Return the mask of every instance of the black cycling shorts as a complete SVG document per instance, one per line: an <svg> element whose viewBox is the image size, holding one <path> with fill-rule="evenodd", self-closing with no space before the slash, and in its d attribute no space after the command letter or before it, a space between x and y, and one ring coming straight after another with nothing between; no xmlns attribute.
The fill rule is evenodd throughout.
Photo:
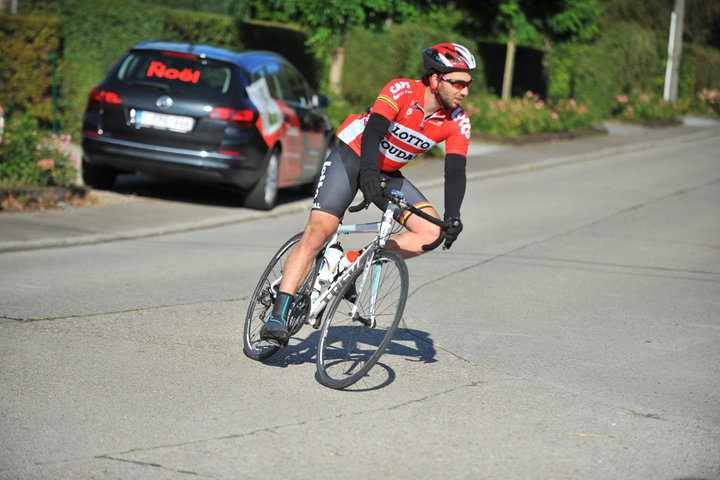
<svg viewBox="0 0 720 480"><path fill-rule="evenodd" d="M347 209L353 201L358 191L358 179L360 167L360 158L352 149L343 142L339 142L329 155L324 162L313 202L312 209L329 213L341 219ZM398 171L383 173L390 178L388 188L400 191L404 194L407 202L419 208L427 208L432 206L420 191ZM404 213L398 209L395 213L395 219L402 224L405 218Z"/></svg>

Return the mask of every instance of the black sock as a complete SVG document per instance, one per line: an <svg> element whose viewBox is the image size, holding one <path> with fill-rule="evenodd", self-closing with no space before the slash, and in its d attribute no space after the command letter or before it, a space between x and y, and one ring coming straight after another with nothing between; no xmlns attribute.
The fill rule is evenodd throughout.
<svg viewBox="0 0 720 480"><path fill-rule="evenodd" d="M278 296L274 304L273 309L271 315L271 319L282 321L281 322L286 325L287 323L287 317L288 313L294 302L294 296L284 292L279 292Z"/></svg>

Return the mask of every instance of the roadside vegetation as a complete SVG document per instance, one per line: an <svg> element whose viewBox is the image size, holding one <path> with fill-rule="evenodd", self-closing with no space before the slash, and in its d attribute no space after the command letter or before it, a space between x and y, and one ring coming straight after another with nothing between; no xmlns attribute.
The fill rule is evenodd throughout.
<svg viewBox="0 0 720 480"><path fill-rule="evenodd" d="M80 159L71 154L67 144L79 141L81 116L90 90L129 47L148 38L164 38L219 45L233 49L269 49L278 51L295 63L319 91L328 93L333 102L329 112L336 126L350 113L365 110L388 79L399 76L418 78L422 70L419 51L430 44L451 41L462 43L479 53L490 42L511 47L529 47L541 52L545 91L524 89L510 81L504 89L490 87L488 65L479 67L473 88L464 106L472 120L473 132L488 139L504 140L539 134L587 131L609 119L642 124L667 125L679 122L684 114L720 116L720 4L703 0L685 0L685 42L680 66L677 101L663 100L663 85L667 55L667 39L673 2L665 0L630 1L620 0L452 0L440 7L430 0L307 0L292 2L277 0L218 0L210 3L187 0L23 0L17 14L0 13L0 190L32 186L69 186L76 182Z"/></svg>

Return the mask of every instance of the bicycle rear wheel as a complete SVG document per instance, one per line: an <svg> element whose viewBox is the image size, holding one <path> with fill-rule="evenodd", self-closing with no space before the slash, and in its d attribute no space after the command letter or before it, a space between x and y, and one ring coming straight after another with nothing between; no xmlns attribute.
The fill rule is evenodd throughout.
<svg viewBox="0 0 720 480"><path fill-rule="evenodd" d="M374 259L365 285L361 292L361 281L364 269L360 269L350 277L331 304L320 334L317 357L317 370L320 383L328 387L338 389L348 387L364 376L377 362L391 341L402 316L408 293L408 271L404 261L397 253L386 251L378 251ZM354 303L345 297L352 297L352 288L361 294ZM357 303L356 314L351 313Z"/></svg>
<svg viewBox="0 0 720 480"><path fill-rule="evenodd" d="M244 353L249 357L255 360L263 360L270 357L280 348L276 345L265 341L260 338L260 330L269 317L276 299L281 278L289 253L302 237L302 233L298 233L290 239L275 253L265 269L258 283L250 300L245 320L243 341L244 345Z"/></svg>

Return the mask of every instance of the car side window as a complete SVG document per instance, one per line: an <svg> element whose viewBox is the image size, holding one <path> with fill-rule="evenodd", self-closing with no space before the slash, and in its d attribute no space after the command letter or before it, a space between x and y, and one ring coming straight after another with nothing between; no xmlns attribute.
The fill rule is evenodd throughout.
<svg viewBox="0 0 720 480"><path fill-rule="evenodd" d="M276 99L283 99L284 81L283 82L282 72L277 64L269 64L264 67L263 71L271 96Z"/></svg>
<svg viewBox="0 0 720 480"><path fill-rule="evenodd" d="M286 100L294 103L301 107L309 108L308 91L305 82L295 70L288 66L284 66L286 77L288 82L289 92L288 91L289 96Z"/></svg>

